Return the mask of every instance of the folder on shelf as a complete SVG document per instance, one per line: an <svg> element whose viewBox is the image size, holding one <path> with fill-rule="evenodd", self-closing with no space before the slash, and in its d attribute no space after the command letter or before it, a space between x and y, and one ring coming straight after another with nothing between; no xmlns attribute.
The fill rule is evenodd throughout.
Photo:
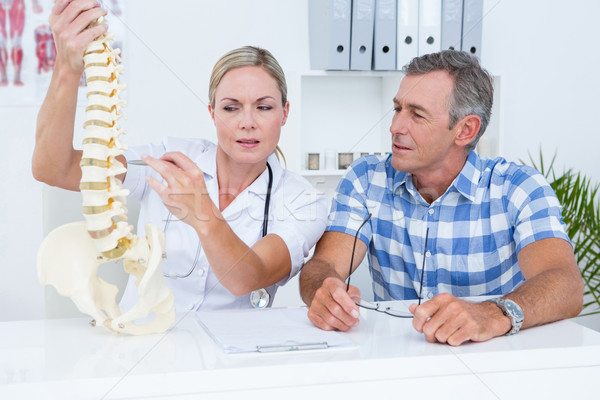
<svg viewBox="0 0 600 400"><path fill-rule="evenodd" d="M375 0L353 0L352 9L351 44L350 63L350 70L371 70L373 57L373 45Z"/></svg>
<svg viewBox="0 0 600 400"><path fill-rule="evenodd" d="M419 56L440 51L441 47L441 0L420 0L419 15Z"/></svg>
<svg viewBox="0 0 600 400"><path fill-rule="evenodd" d="M461 50L462 36L463 0L442 0L441 34L441 50Z"/></svg>
<svg viewBox="0 0 600 400"><path fill-rule="evenodd" d="M410 62L413 58L418 56L419 16L419 0L397 0L397 59L396 66L399 71L402 67Z"/></svg>
<svg viewBox="0 0 600 400"><path fill-rule="evenodd" d="M396 31L397 27L396 10L396 0L375 0L375 15L374 38L374 70L396 70L396 44L397 36Z"/></svg>
<svg viewBox="0 0 600 400"><path fill-rule="evenodd" d="M309 5L309 41L311 69L322 70L348 70L350 66L350 46L352 10L352 4L351 0L310 0Z"/></svg>
<svg viewBox="0 0 600 400"><path fill-rule="evenodd" d="M463 25L462 46L462 50L470 53L480 59L481 59L482 30L483 14L483 0L464 0L463 9Z"/></svg>
<svg viewBox="0 0 600 400"><path fill-rule="evenodd" d="M298 308L276 308L206 311L197 312L195 316L196 320L221 349L226 353L273 352L324 349L333 347L356 346L350 339L335 331L324 331L314 326L307 316L307 307Z"/></svg>

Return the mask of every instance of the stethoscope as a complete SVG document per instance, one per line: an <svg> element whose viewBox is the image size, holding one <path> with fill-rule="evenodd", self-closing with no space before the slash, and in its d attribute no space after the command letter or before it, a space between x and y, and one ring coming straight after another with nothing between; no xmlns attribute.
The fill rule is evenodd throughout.
<svg viewBox="0 0 600 400"><path fill-rule="evenodd" d="M273 176L271 167L267 161L267 166L269 178L268 183L264 209L262 233L262 237L267 236L269 207L270 203ZM270 302L270 295L266 289L263 288L250 293L250 302L254 308L265 308ZM189 277L195 269L200 256L201 245L199 242L193 264L189 271L184 274L179 274L171 272L167 273L163 272L164 277L175 279L181 279ZM171 221L172 213L169 212L165 224L163 231L165 233Z"/></svg>

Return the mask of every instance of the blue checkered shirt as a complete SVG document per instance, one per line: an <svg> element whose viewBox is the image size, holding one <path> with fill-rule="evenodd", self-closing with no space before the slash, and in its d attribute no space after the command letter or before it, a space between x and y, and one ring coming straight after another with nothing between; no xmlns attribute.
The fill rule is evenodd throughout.
<svg viewBox="0 0 600 400"><path fill-rule="evenodd" d="M518 252L530 243L546 238L561 238L569 241L562 221L560 205L553 191L543 176L533 168L510 163L502 158L486 159L471 151L462 170L444 194L431 204L427 203L414 187L411 174L395 170L391 164L391 155L384 161L375 156L367 156L355 161L339 184L333 199L327 231L342 232L353 236L370 211L372 218L359 232L359 238L369 247L368 258L375 300L412 299L418 297L423 261L425 257L423 297L430 298L440 293L450 293L458 297L507 294L524 281L517 259ZM427 228L429 232L426 251L424 247Z"/></svg>

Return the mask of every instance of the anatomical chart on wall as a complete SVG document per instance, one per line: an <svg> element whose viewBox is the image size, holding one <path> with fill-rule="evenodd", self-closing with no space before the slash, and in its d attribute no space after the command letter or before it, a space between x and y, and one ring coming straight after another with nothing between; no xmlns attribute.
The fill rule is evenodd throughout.
<svg viewBox="0 0 600 400"><path fill-rule="evenodd" d="M56 58L56 50L52 33L49 24L49 17L54 5L54 0L0 0L0 106L30 106L41 105L47 91ZM109 22L111 31L120 39L113 43L113 47L123 49L123 40L126 36L126 27L123 21L123 0L102 0L102 6L109 12L106 18ZM83 75L80 84L79 101L82 105L85 101L85 79Z"/></svg>

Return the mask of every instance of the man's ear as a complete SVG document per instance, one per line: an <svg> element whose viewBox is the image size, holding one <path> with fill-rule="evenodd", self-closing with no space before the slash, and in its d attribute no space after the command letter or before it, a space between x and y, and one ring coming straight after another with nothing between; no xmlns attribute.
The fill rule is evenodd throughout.
<svg viewBox="0 0 600 400"><path fill-rule="evenodd" d="M472 142L475 138L479 132L481 127L481 120L479 116L473 114L465 117L455 125L455 143L460 146L465 146Z"/></svg>

